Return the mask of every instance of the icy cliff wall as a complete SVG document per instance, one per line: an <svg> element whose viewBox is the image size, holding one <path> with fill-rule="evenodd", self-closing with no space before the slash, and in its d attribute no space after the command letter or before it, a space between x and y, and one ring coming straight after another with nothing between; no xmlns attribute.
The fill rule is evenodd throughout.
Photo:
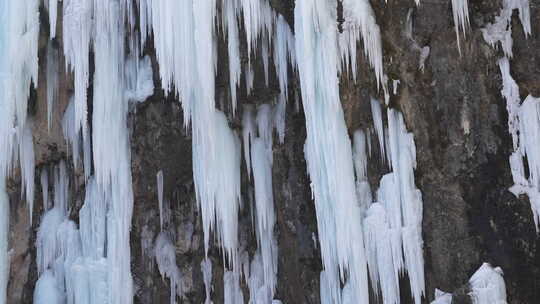
<svg viewBox="0 0 540 304"><path fill-rule="evenodd" d="M284 303L332 303L382 298L386 303L421 301L428 304L435 296L435 288L454 293L453 301L470 301L468 281L484 261L503 268L508 303L536 303L540 272L534 216L526 191L509 191L517 182L509 160L514 151L508 95L520 105L528 95L540 97L537 54L540 8L535 1L411 1L272 1L201 1L195 6L184 0L168 7L164 1L23 1L9 11L28 16L17 29L24 38L2 63L22 67L16 101L28 100L27 108L12 108L18 129L13 136L13 173L5 180L8 199L0 198L9 213L7 303L33 303L40 290L58 289L78 304L86 298L114 303L233 302L280 300ZM382 242L369 243L369 226L395 228L384 202L412 193L417 206L416 187L421 193L421 227L402 225L422 248L423 267L409 267L406 257L389 257L399 267L386 269L370 256ZM43 237L49 228L65 240L74 231L82 237L75 253ZM485 38L485 29L499 23L501 39L512 38L510 57L504 45ZM499 60L505 57L517 90L504 94L509 79ZM397 181L408 186L393 192L386 175L413 177ZM525 24L519 4L530 5L530 29ZM79 287L62 286L73 267ZM92 281L103 294L86 294L81 290ZM47 255L37 244L46 244L54 250ZM410 132L415 144L397 136ZM394 161L411 152L407 162ZM524 166L525 178L534 169ZM372 274L377 267L379 281ZM386 235L374 234L377 241Z"/></svg>

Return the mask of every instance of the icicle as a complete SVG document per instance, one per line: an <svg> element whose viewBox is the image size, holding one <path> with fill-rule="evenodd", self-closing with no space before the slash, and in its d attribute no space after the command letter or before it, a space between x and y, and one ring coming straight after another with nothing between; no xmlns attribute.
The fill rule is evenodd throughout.
<svg viewBox="0 0 540 304"><path fill-rule="evenodd" d="M157 174L156 176L157 182L157 188L158 198L160 217L160 228L162 232L163 230L163 223L164 225L163 216L163 173L161 169Z"/></svg>
<svg viewBox="0 0 540 304"><path fill-rule="evenodd" d="M452 0L452 6L455 29L457 39L458 49L461 55L460 40L460 34L459 36L460 29L463 33L464 38L469 24L468 0Z"/></svg>
<svg viewBox="0 0 540 304"><path fill-rule="evenodd" d="M509 131L512 136L514 150L518 149L518 140L519 118L519 111L520 103L519 88L517 84L511 75L510 70L510 64L508 58L504 57L499 60L498 62L502 78L502 82L503 88L501 91L502 96L506 99L506 106L508 114L508 127Z"/></svg>
<svg viewBox="0 0 540 304"><path fill-rule="evenodd" d="M75 116L73 128L79 132L80 129L85 137L87 127L87 90L89 83L89 63L90 44L92 29L92 5L93 1L83 0L63 0L63 44L66 63L74 75L74 116Z"/></svg>
<svg viewBox="0 0 540 304"><path fill-rule="evenodd" d="M20 130L22 134L19 134L19 156L21 171L22 186L21 193L22 196L22 191L25 191L25 196L28 206L29 211L30 225L32 222L33 207L34 197L34 189L35 163L34 146L32 133L31 128L31 122L27 121L24 126L22 130Z"/></svg>
<svg viewBox="0 0 540 304"><path fill-rule="evenodd" d="M6 188L5 182L5 178L1 176L1 171L0 174L0 303L4 304L6 303L7 289L9 277L10 269L10 260L8 238L9 240L9 223L10 219L9 210L9 199Z"/></svg>
<svg viewBox="0 0 540 304"><path fill-rule="evenodd" d="M244 108L242 120L242 132L244 151L244 157L246 165L247 171L248 180L252 179L251 178L251 160L250 147L254 137L255 137L255 121L253 115L253 105L244 105Z"/></svg>
<svg viewBox="0 0 540 304"><path fill-rule="evenodd" d="M236 98L236 91L240 80L241 70L239 47L239 35L237 19L237 0L223 0L224 13L223 14L223 23L226 24L227 31L228 45L229 71L229 78L230 90L233 113L235 113L237 101Z"/></svg>
<svg viewBox="0 0 540 304"><path fill-rule="evenodd" d="M339 98L338 74L339 58L337 43L336 2L321 0L298 0L295 7L295 47L306 121L307 137L304 150L315 203L321 252L324 270L321 274L321 303L340 303L340 279L348 278L354 298L360 303L368 303L368 295L367 272L363 246L363 238L361 234L361 213L357 201L353 167L351 143L349 139Z"/></svg>
<svg viewBox="0 0 540 304"><path fill-rule="evenodd" d="M469 281L472 290L470 294L473 304L506 304L506 289L502 269L499 267L494 268L487 263L484 263L472 276Z"/></svg>
<svg viewBox="0 0 540 304"><path fill-rule="evenodd" d="M62 119L62 128L64 137L67 143L71 148L72 153L71 154L73 160L73 164L76 169L79 165L80 151L80 133L73 127L75 123L75 108L74 99L75 98L71 97L68 104L67 108L65 110L64 115Z"/></svg>
<svg viewBox="0 0 540 304"><path fill-rule="evenodd" d="M381 107L379 101L375 100L376 99L371 98L371 104L372 116L375 130L378 138L381 158L384 164L385 158L385 149L384 130L382 118L382 114Z"/></svg>
<svg viewBox="0 0 540 304"><path fill-rule="evenodd" d="M57 49L55 49L52 42L49 42L47 46L47 65L46 70L47 92L47 122L48 130L50 131L51 124L52 120L52 113L53 107L55 102L58 97L58 83L59 67L58 60L59 54ZM56 3L57 0L52 1Z"/></svg>
<svg viewBox="0 0 540 304"><path fill-rule="evenodd" d="M95 65L93 97L92 135L94 170L96 183L109 199L107 206L106 238L107 242L106 253L107 261L108 293L107 297L110 304L130 304L133 300L133 285L130 266L130 233L133 208L133 198L129 136L127 121L128 105L128 100L125 94L125 76L123 68L125 63L125 16L129 17L125 10L125 3L105 0L94 0L93 10L94 14L95 33L94 42Z"/></svg>
<svg viewBox="0 0 540 304"><path fill-rule="evenodd" d="M56 26L57 20L58 4L58 0L44 0L45 4L47 7L49 15L50 35L50 40L54 39L56 36Z"/></svg>
<svg viewBox="0 0 540 304"><path fill-rule="evenodd" d="M204 258L201 262L201 271L203 274L203 279L205 287L205 293L206 295L205 304L212 304L211 298L212 284L212 262L208 258Z"/></svg>
<svg viewBox="0 0 540 304"><path fill-rule="evenodd" d="M263 280L264 285L269 291L267 300L262 303L266 303L272 299L275 290L277 275L277 248L273 232L274 231L275 219L272 182L272 164L271 153L268 153L267 143L262 138L256 138L253 142L251 151L253 163L253 170L255 190L257 236L258 242L258 250L261 256Z"/></svg>
<svg viewBox="0 0 540 304"><path fill-rule="evenodd" d="M41 173L40 177L42 193L43 209L44 210L46 211L50 209L49 202L49 194L48 190L49 186L48 175L48 171L46 167L45 167L41 169Z"/></svg>
<svg viewBox="0 0 540 304"><path fill-rule="evenodd" d="M350 69L354 80L356 80L356 73L357 41L362 37L364 48L364 53L367 57L371 66L374 70L375 75L377 82L377 86L382 85L386 88L386 83L383 78L382 47L381 40L380 29L376 22L374 13L368 0L342 0L343 10L343 14L345 21L343 24L344 30L339 39L339 43L341 54L342 64L345 64L346 70Z"/></svg>
<svg viewBox="0 0 540 304"><path fill-rule="evenodd" d="M276 23L276 28L273 45L274 45L273 57L278 78L280 90L280 95L283 95L286 101L288 97L288 62L290 62L294 69L296 62L294 44L294 37L288 24L282 16L278 15Z"/></svg>

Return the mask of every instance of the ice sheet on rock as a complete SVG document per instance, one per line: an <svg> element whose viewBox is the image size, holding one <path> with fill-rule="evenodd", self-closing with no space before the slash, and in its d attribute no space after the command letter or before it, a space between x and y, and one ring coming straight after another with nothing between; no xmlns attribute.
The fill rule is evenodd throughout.
<svg viewBox="0 0 540 304"><path fill-rule="evenodd" d="M182 296L181 281L181 274L176 263L176 251L172 240L168 232L161 231L156 239L154 249L154 253L160 274L163 279L168 278L170 279L170 303L172 304L176 303L176 296Z"/></svg>
<svg viewBox="0 0 540 304"><path fill-rule="evenodd" d="M515 152L511 155L510 160L511 170L515 185L509 189L516 195L527 194L529 198L536 228L538 233L540 213L540 153L537 146L540 142L540 99L529 95L523 102L519 109L519 146ZM529 175L525 177L524 163L526 157Z"/></svg>
<svg viewBox="0 0 540 304"><path fill-rule="evenodd" d="M59 72L59 54L58 50L54 47L52 42L49 42L47 46L47 51L46 60L47 64L46 69L47 96L47 124L49 131L51 126L52 120L52 113L55 102L58 97L58 90L59 82L58 78ZM52 0L52 2L57 3L57 0Z"/></svg>
<svg viewBox="0 0 540 304"><path fill-rule="evenodd" d="M506 106L508 114L508 127L509 131L512 136L513 144L513 148L515 151L518 147L518 137L520 104L521 102L519 92L519 88L517 84L513 78L510 72L510 63L507 57L502 57L498 62L502 78L502 85L503 87L501 91L502 96L506 99Z"/></svg>
<svg viewBox="0 0 540 304"><path fill-rule="evenodd" d="M52 271L48 270L40 276L37 282L34 290L33 299L33 303L38 304L62 304L64 301L64 296L57 286L57 281Z"/></svg>
<svg viewBox="0 0 540 304"><path fill-rule="evenodd" d="M513 10L517 9L519 13L519 17L526 37L531 34L530 13L529 0L504 0L502 4L503 4L500 14L496 16L494 22L487 24L485 28L481 29L485 41L493 47L496 47L499 42L506 57L510 58L513 56L512 47L513 43L511 22Z"/></svg>
<svg viewBox="0 0 540 304"><path fill-rule="evenodd" d="M239 278L239 273L231 271L225 271L223 278L224 286L224 304L244 304L244 299L242 291L240 287Z"/></svg>
<svg viewBox="0 0 540 304"><path fill-rule="evenodd" d="M451 304L452 302L452 294L450 293L446 293L438 289L436 289L435 292L435 297L434 301L431 302L431 304Z"/></svg>
<svg viewBox="0 0 540 304"><path fill-rule="evenodd" d="M498 267L493 268L490 264L484 263L472 276L469 281L471 290L470 294L473 304L506 304L506 289L502 269Z"/></svg>
<svg viewBox="0 0 540 304"><path fill-rule="evenodd" d="M149 55L142 58L138 58L138 52L134 52L134 54L128 57L125 64L126 98L131 101L138 102L144 102L147 98L153 94L154 89L153 74L151 62Z"/></svg>

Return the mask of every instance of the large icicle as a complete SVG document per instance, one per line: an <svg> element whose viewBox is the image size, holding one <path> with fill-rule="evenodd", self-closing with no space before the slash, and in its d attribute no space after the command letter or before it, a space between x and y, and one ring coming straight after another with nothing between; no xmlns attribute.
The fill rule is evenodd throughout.
<svg viewBox="0 0 540 304"><path fill-rule="evenodd" d="M94 40L95 64L92 127L93 158L94 162L95 176L98 187L110 197L107 213L107 251L106 255L108 268L108 303L113 304L131 304L133 299L132 280L130 266L130 233L133 202L130 149L127 121L128 101L125 95L124 67L125 61L124 30L126 9L123 5L129 5L122 1L94 0L94 12L95 34Z"/></svg>
<svg viewBox="0 0 540 304"><path fill-rule="evenodd" d="M326 282L325 297L332 303L341 303L340 279L347 278L352 290L351 293L358 303L368 303L368 290L366 266L360 220L361 215L357 200L354 177L351 144L348 135L340 102L338 80L339 52L337 46L336 2L323 0L298 0L295 9L295 48L301 87L302 98L306 119L307 137L305 147L305 155L315 202L320 244Z"/></svg>
<svg viewBox="0 0 540 304"><path fill-rule="evenodd" d="M74 75L74 107L75 117L73 127L78 133L81 129L86 142L87 126L87 91L89 83L90 63L90 44L92 32L92 9L93 1L85 0L63 0L63 23L62 27L63 33L63 49L66 63Z"/></svg>

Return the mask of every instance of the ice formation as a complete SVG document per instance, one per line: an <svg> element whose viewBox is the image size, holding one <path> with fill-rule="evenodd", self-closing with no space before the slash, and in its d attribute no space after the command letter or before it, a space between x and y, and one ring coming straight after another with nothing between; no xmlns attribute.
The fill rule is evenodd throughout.
<svg viewBox="0 0 540 304"><path fill-rule="evenodd" d="M9 223L9 199L7 194L5 182L5 178L1 176L1 171L0 173L0 303L4 303L7 295L7 288L9 276L10 264L10 259L8 251Z"/></svg>
<svg viewBox="0 0 540 304"><path fill-rule="evenodd" d="M157 185L158 200L159 208L160 222L160 226L161 230L163 230L164 224L164 213L163 208L164 210L163 203L163 173L161 169L156 175Z"/></svg>
<svg viewBox="0 0 540 304"><path fill-rule="evenodd" d="M419 303L425 291L423 255L421 231L422 215L422 197L414 182L414 170L416 166L416 152L412 134L407 132L402 114L392 109L388 109L387 149L389 153L389 161L392 171L382 177L376 198L377 202L371 205L367 211L364 226L364 232L370 278L376 291L379 285L384 303L399 303L399 276L406 271L409 277L411 290L415 303Z"/></svg>
<svg viewBox="0 0 540 304"><path fill-rule="evenodd" d="M508 116L508 128L512 138L514 152L510 155L509 162L514 184L509 190L517 196L526 194L529 198L536 230L539 231L540 208L540 181L538 177L540 173L540 161L538 157L539 152L536 147L540 144L540 136L537 131L540 126L539 99L529 95L522 103L519 93L519 88L510 71L510 60L513 56L512 47L513 43L512 36L511 20L513 11L518 10L520 20L526 37L531 34L529 0L504 0L500 14L496 17L494 23L488 24L482 31L484 40L493 47L500 43L504 56L498 62L502 78L502 87L501 94L506 101ZM525 172L525 159L527 160L528 177Z"/></svg>
<svg viewBox="0 0 540 304"><path fill-rule="evenodd" d="M58 50L54 47L52 42L49 42L47 46L47 54L46 58L47 64L46 70L47 92L47 115L48 129L50 130L51 125L52 121L52 117L53 107L58 96L58 90L59 82L58 78L59 68L59 54ZM56 0L52 1L56 3Z"/></svg>
<svg viewBox="0 0 540 304"><path fill-rule="evenodd" d="M181 280L181 274L176 263L176 252L175 247L169 234L162 231L157 237L155 242L154 253L160 274L161 274L162 278L170 278L170 303L175 304L177 295L182 297Z"/></svg>
<svg viewBox="0 0 540 304"><path fill-rule="evenodd" d="M454 23L457 40L458 49L461 54L460 39L460 29L463 33L463 36L465 36L467 28L469 25L469 17L468 4L468 0L452 0L452 7Z"/></svg>
<svg viewBox="0 0 540 304"><path fill-rule="evenodd" d="M473 304L506 304L506 289L502 270L499 266L494 268L487 263L484 263L472 276L469 281L471 290L470 294Z"/></svg>
<svg viewBox="0 0 540 304"><path fill-rule="evenodd" d="M212 261L207 258L205 258L201 263L201 271L203 274L203 279L205 287L205 293L206 295L205 304L212 304L211 298L212 284Z"/></svg>
<svg viewBox="0 0 540 304"><path fill-rule="evenodd" d="M336 21L336 1L313 1L302 0L295 3L295 46L303 102L306 121L307 137L304 150L315 203L321 252L324 270L321 274L321 287L321 303L341 303L340 280L347 278L347 284L351 285L351 295L360 303L368 303L368 286L362 234L358 233L361 229L361 213L358 205L354 177L351 143L349 139L339 98L338 73L340 62L338 47L338 33ZM375 23L368 2L361 1L356 3L348 3L347 9L356 19L350 21L363 22L361 28L366 49L375 50L380 41L373 40L379 30ZM348 44L347 50L341 59L353 54L356 41ZM367 51L373 65L378 57L377 52ZM379 82L381 76L375 63L376 76ZM361 10L362 4L367 10Z"/></svg>
<svg viewBox="0 0 540 304"><path fill-rule="evenodd" d="M452 302L452 294L448 293L446 293L438 289L436 289L435 292L435 300L430 303L433 304L451 304Z"/></svg>
<svg viewBox="0 0 540 304"><path fill-rule="evenodd" d="M499 15L495 17L495 21L486 25L482 30L484 40L493 47L500 45L506 57L510 58L513 56L512 47L513 43L511 21L513 10L517 9L519 13L519 16L525 35L530 36L531 32L529 0L503 0L503 7Z"/></svg>
<svg viewBox="0 0 540 304"><path fill-rule="evenodd" d="M503 270L499 267L493 267L488 263L483 263L480 267L471 277L468 284L469 290L468 294L473 304L506 304L507 302L505 282L503 276ZM437 289L435 291L435 300L430 303L432 304L452 304L452 294L441 291Z"/></svg>

